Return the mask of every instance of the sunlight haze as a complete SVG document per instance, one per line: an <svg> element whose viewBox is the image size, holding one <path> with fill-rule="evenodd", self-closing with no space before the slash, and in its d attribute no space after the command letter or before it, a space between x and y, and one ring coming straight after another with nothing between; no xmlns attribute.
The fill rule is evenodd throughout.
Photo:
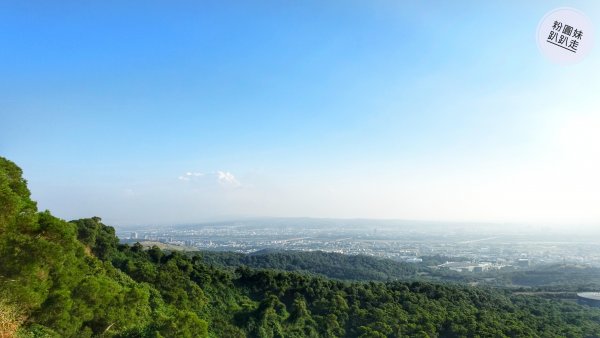
<svg viewBox="0 0 600 338"><path fill-rule="evenodd" d="M65 1L58 4L8 2L0 6L0 144L0 154L20 164L39 209L49 209L60 218L70 219L100 215L107 224L166 224L246 217L380 218L417 220L531 223L592 226L600 224L600 55L596 49L582 62L567 66L551 64L537 49L535 38L538 23L549 10L566 5L561 2L478 2L457 4L413 2L268 2L230 6L221 2L176 2L168 8L151 3L125 4L119 2L83 3ZM593 22L600 23L600 6L594 2L572 1L567 4L583 11Z"/></svg>

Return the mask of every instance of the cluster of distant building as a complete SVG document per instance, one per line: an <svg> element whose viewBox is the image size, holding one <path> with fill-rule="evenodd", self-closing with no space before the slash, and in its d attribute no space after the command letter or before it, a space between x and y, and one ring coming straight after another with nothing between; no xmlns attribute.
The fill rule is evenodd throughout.
<svg viewBox="0 0 600 338"><path fill-rule="evenodd" d="M516 266L520 268L526 268L530 266L530 259L522 258L515 261L513 265L505 264L501 263L483 262L476 263L470 262L447 262L436 266L436 268L450 270L458 272L483 272L491 270L498 270L510 266Z"/></svg>
<svg viewBox="0 0 600 338"><path fill-rule="evenodd" d="M448 228L442 228L437 231L422 230L417 231L414 227L397 230L382 230L365 227L342 226L336 223L330 226L304 226L305 220L274 224L269 220L262 220L253 223L249 222L182 227L148 227L138 230L131 229L118 235L130 243L138 241L150 241L182 246L188 249L229 251L244 253L250 253L267 248L306 251L319 251L336 252L349 255L363 255L386 258L397 261L417 264L425 261L427 256L437 256L446 257L450 262L437 266L437 268L463 272L481 272L506 268L526 269L533 265L558 264L577 264L600 267L600 244L584 242L561 242L553 238L534 238L519 234L491 237L484 234L461 233Z"/></svg>

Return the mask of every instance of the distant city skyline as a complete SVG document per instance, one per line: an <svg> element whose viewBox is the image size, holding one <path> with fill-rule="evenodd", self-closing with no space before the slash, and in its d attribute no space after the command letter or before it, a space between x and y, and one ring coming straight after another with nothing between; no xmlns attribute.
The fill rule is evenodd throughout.
<svg viewBox="0 0 600 338"><path fill-rule="evenodd" d="M552 64L539 51L535 39L538 22L553 8L568 6L582 10L596 26L600 19L600 5L590 1L417 3L384 1L368 2L177 2L166 4L139 2L96 2L24 3L9 1L0 5L0 143L0 154L20 165L38 206L66 219L96 216L113 225L194 223L208 220L262 217L358 218L572 225L600 225L600 57L596 49L582 62L567 66Z"/></svg>

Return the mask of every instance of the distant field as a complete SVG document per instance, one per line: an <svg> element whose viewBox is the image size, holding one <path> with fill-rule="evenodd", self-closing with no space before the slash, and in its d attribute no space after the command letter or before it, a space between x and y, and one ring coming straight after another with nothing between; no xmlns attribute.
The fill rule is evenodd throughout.
<svg viewBox="0 0 600 338"><path fill-rule="evenodd" d="M198 249L193 247L177 245L169 244L156 241L151 241L140 239L132 240L121 240L122 243L131 245L139 242L142 246L150 248L151 247L156 246L162 250L183 251L198 251Z"/></svg>

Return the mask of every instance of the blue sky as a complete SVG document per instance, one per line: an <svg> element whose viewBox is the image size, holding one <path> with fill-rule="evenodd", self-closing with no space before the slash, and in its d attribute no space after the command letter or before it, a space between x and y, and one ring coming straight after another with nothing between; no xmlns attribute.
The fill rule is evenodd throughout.
<svg viewBox="0 0 600 338"><path fill-rule="evenodd" d="M599 75L600 61L596 50L578 64L567 66L552 64L541 55L535 43L536 27L545 13L557 7L570 6L580 9L595 23L600 22L600 6L592 2L410 2L406 1L202 2L91 2L61 1L57 3L4 1L0 5L0 154L20 164L40 207L67 219L97 215L112 224L164 224L252 216L289 216L389 218L464 221L579 223L600 224L599 138L595 131L600 125Z"/></svg>

